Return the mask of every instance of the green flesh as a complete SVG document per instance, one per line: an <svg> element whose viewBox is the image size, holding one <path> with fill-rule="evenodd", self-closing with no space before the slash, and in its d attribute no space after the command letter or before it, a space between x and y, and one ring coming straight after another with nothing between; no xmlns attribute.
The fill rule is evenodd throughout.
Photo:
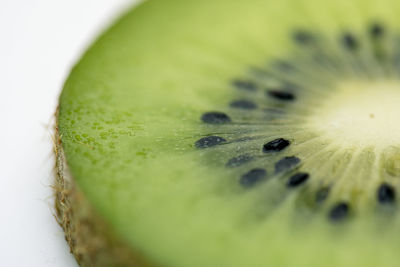
<svg viewBox="0 0 400 267"><path fill-rule="evenodd" d="M396 135L397 125L389 128L390 135L380 132L376 136L366 134L367 130L357 127L343 135L325 127L332 111L354 93L354 104L364 92L357 91L358 85L377 84L389 95L388 101L400 96L393 88L400 88L399 71L371 51L395 51L396 36L400 36L400 3L393 1L320 1L314 0L252 1L204 0L200 1L170 0L152 0L141 5L125 16L95 43L73 70L65 85L60 101L59 131L71 174L92 205L124 240L156 265L176 267L219 266L395 266L400 257L400 216L396 205L381 208L376 199L376 190L382 182L391 183L396 189L400 187L398 165L400 138ZM291 103L277 101L265 96L264 89L251 93L232 87L232 79L254 79L262 89L270 82L254 73L254 67L265 68L277 59L288 59L304 72L293 80L307 89L294 91L297 99ZM322 71L317 63L310 63L311 50L305 50L294 43L290 35L297 29L306 29L325 39L322 50L334 58L340 70L331 65ZM244 137L259 137L247 142L231 143L200 150L194 145L197 140L210 135L218 135L229 141ZM256 167L266 168L269 179L251 188L240 187L240 176ZM357 56L343 49L336 40L346 30L361 36L359 41L365 44ZM366 30L374 20L382 21L390 33L390 40L382 44L368 41ZM338 224L330 222L326 216L335 204L342 201L349 203L351 208L349 219ZM299 166L280 175L274 175L274 163L286 156L297 156L302 160ZM220 111L230 115L233 122L221 125L208 125L199 118L208 111ZM262 153L262 144L277 138L287 138L292 145L278 153ZM297 171L308 172L310 177L306 184L294 189L287 189L288 178ZM229 107L230 101L245 98L256 103L258 110L244 111ZM224 166L231 157L248 154L257 159L241 166L232 168ZM314 198L317 190L332 185L328 199L322 204L316 204ZM259 108L279 109L288 115L266 115ZM343 91L338 82L350 87ZM365 66L360 72L353 64ZM330 86L321 86L326 80Z"/></svg>

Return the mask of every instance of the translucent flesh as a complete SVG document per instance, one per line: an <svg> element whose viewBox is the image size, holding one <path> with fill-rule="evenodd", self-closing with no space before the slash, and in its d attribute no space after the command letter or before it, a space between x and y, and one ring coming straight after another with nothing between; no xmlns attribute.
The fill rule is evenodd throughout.
<svg viewBox="0 0 400 267"><path fill-rule="evenodd" d="M397 1L346 0L328 1L309 0L253 1L204 0L200 1L176 0L151 0L128 13L92 46L73 70L65 85L60 101L59 129L71 174L92 204L132 248L141 252L153 262L162 266L230 266L395 266L400 257L400 217L395 206L391 216L377 210L375 189L386 172L391 173L391 181L396 187L400 172L396 164L400 154L396 149L396 126L390 129L390 143L384 130L365 138L363 127L352 127L350 141L341 142L343 137L328 129L326 138L316 140L312 137L323 135L324 122L343 118L335 112L336 105L328 101L332 95L313 97L311 90L303 95L309 99L301 105L321 108L321 114L298 119L295 132L286 132L287 125L279 121L274 125L254 125L265 138L287 136L295 140L310 141L307 146L296 146L288 152L310 159L302 166L311 173L309 189L329 180L337 181L333 194L322 207L310 208L301 194L307 189L288 191L280 183L279 177L272 177L265 185L245 191L238 185L239 171L224 167L227 151L213 153L193 147L197 139L212 133L219 133L225 137L237 129L228 125L220 128L203 124L199 117L205 112L215 110L226 111L229 102L239 96L231 84L232 79L239 78L247 73L249 66L260 66L270 59L283 57L295 50L290 34L294 29L305 28L334 38L345 29L361 32L374 20L381 20L393 30L398 30L400 5ZM349 201L355 207L353 219L341 224L331 224L325 214L333 202L343 199ZM387 82L383 74L379 79L392 97L384 96L392 110L397 106L390 100L398 96L396 79ZM351 110L352 93L342 92L338 86L340 95L331 99ZM356 85L345 81L344 86L356 88L368 79L360 75ZM374 74L381 69L374 61L367 61ZM240 150L243 144L230 146L231 151ZM362 124L370 126L369 132L382 124ZM389 111L377 105L379 115ZM324 153L313 156L315 152L326 147ZM376 147L390 149L378 154ZM358 135L363 136L358 143L354 141ZM391 112L390 119L397 118Z"/></svg>

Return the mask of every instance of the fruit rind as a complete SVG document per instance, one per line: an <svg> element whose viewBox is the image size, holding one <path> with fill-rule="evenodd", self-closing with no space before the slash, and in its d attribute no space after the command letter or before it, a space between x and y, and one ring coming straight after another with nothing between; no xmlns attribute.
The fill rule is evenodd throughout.
<svg viewBox="0 0 400 267"><path fill-rule="evenodd" d="M111 266L120 267L124 266L129 267L146 267L155 266L148 263L140 253L134 251L128 246L112 231L107 223L95 210L78 187L69 173L62 146L60 134L56 125L54 138L55 174L54 186L56 218L59 225L63 228L66 240L70 247L70 250L76 259L80 266L86 266L107 267Z"/></svg>

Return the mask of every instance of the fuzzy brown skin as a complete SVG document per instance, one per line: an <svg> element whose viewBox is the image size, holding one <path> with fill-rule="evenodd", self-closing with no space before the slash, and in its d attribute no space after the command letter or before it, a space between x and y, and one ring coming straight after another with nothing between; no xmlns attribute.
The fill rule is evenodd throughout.
<svg viewBox="0 0 400 267"><path fill-rule="evenodd" d="M55 146L56 167L55 165L56 178L54 187L55 191L55 199L56 217L58 222L64 230L66 239L74 256L78 262L80 266L87 267L146 267L155 266L149 264L143 257L136 253L115 235L105 221L96 213L77 186L74 182L68 170L58 130L56 127Z"/></svg>

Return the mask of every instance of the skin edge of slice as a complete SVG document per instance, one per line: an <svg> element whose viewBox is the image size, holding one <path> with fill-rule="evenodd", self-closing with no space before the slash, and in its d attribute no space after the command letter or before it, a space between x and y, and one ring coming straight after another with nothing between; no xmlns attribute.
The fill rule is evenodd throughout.
<svg viewBox="0 0 400 267"><path fill-rule="evenodd" d="M72 253L80 266L85 266L107 267L111 266L120 267L152 267L159 266L152 263L139 252L129 246L115 234L106 221L96 212L94 208L85 197L84 193L79 188L69 171L62 145L61 137L58 130L58 108L55 115L56 119L54 142L54 155L55 159L54 176L54 184L53 188L55 201L55 217L59 225L63 228L65 237Z"/></svg>

